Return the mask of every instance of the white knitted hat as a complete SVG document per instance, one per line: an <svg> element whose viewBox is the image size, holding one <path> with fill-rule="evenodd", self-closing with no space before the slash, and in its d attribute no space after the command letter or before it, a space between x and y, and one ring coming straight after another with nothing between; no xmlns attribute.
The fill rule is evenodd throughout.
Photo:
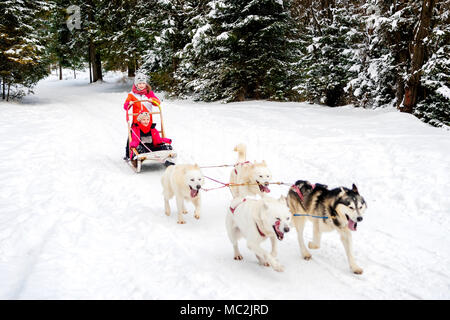
<svg viewBox="0 0 450 320"><path fill-rule="evenodd" d="M136 85L140 83L147 83L147 76L145 74L141 73L137 73L135 76L134 80L134 84Z"/></svg>
<svg viewBox="0 0 450 320"><path fill-rule="evenodd" d="M140 122L144 117L146 117L150 118L150 113L146 112L142 112L138 115L137 120L138 121Z"/></svg>

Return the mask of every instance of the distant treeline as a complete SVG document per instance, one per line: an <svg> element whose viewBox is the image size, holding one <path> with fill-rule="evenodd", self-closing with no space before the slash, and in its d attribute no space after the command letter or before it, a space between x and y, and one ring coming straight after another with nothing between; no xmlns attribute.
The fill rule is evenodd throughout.
<svg viewBox="0 0 450 320"><path fill-rule="evenodd" d="M61 68L80 69L89 64L92 82L101 80L104 70L128 70L128 75L133 76L138 69L148 74L155 89L163 90L176 97L189 97L204 101L242 101L248 99L268 99L286 101L308 101L334 106L350 104L366 108L393 106L401 111L410 113L435 126L450 125L450 1L364 0L145 0L3 0L0 4L0 77L3 99L24 94L40 79L49 73L49 65L57 65Z"/></svg>

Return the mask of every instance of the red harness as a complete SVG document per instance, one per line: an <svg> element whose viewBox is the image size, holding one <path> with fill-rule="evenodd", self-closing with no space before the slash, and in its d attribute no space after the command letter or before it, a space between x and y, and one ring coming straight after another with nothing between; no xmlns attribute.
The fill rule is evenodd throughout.
<svg viewBox="0 0 450 320"><path fill-rule="evenodd" d="M246 164L251 162L249 161L244 162L238 163L234 165L235 169L234 170L235 174L238 174L236 167L237 165L241 165Z"/></svg>
<svg viewBox="0 0 450 320"><path fill-rule="evenodd" d="M295 191L300 198L302 202L304 201L304 197L297 185L292 185L293 190ZM315 188L315 184L311 184L313 190Z"/></svg>
<svg viewBox="0 0 450 320"><path fill-rule="evenodd" d="M239 205L247 200L245 197L242 201L243 202L238 203L234 208L230 206L229 208L232 213L234 214L235 211ZM256 225L257 229L259 233L262 237L266 237L266 236L260 229L256 223Z"/></svg>
<svg viewBox="0 0 450 320"><path fill-rule="evenodd" d="M262 237L266 237L264 233L262 233L262 232L259 228L257 224L255 222L258 231L259 233Z"/></svg>
<svg viewBox="0 0 450 320"><path fill-rule="evenodd" d="M235 208L232 208L230 205L230 208L229 208L232 213L234 214L234 213L236 209L239 205L247 200L248 199L244 198L241 203L237 204Z"/></svg>

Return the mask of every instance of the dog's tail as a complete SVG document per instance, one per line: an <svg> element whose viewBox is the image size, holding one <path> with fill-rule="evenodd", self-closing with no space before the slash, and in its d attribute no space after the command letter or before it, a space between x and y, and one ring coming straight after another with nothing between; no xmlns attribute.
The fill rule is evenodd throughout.
<svg viewBox="0 0 450 320"><path fill-rule="evenodd" d="M236 145L234 149L235 152L238 152L238 162L245 162L246 160L246 145L242 143Z"/></svg>

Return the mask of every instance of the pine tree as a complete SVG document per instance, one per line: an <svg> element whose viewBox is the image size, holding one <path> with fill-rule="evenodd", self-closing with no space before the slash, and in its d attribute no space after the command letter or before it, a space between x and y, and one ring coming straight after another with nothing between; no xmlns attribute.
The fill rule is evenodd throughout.
<svg viewBox="0 0 450 320"><path fill-rule="evenodd" d="M105 9L109 2L105 0L92 0L88 1L80 0L72 0L70 5L78 6L80 10L81 20L80 29L76 28L73 29L70 34L70 40L67 45L74 53L76 49L81 51L80 55L84 56L89 63L92 79L91 77L91 82L95 82L103 79L102 60L102 49L106 49L109 44L104 41L102 28L104 19L105 20L108 14Z"/></svg>
<svg viewBox="0 0 450 320"><path fill-rule="evenodd" d="M245 1L209 1L209 9L191 35L192 39L183 55L183 60L178 76L182 93L193 93L199 99L208 101L223 99L227 101L240 101L247 99L284 98L283 92L293 86L289 81L288 64L294 54L294 47L288 38L293 27L293 23L288 6L290 1L261 0Z"/></svg>
<svg viewBox="0 0 450 320"><path fill-rule="evenodd" d="M175 75L182 61L182 56L186 46L189 42L191 38L191 33L198 22L199 15L201 16L207 2L206 0L179 0L173 1L159 0L148 14L152 17L142 22L142 28L149 38L144 57L144 61L141 69L151 75L151 80L157 87L170 93L174 91L177 85L177 81Z"/></svg>
<svg viewBox="0 0 450 320"><path fill-rule="evenodd" d="M103 17L101 20L101 32L100 36L103 42L108 44L107 49L103 53L103 57L106 63L104 67L108 70L120 69L128 69L128 77L133 77L137 68L139 68L144 51L152 45L152 33L147 30L148 24L152 24L156 16L156 8L157 0L146 1L134 0L115 0L104 2L104 8L101 12Z"/></svg>
<svg viewBox="0 0 450 320"><path fill-rule="evenodd" d="M358 72L357 77L351 80L347 88L353 97L353 102L358 106L370 108L393 106L396 92L396 66L394 52L389 47L389 40L392 30L396 24L383 13L390 9L382 6L378 0L372 0L360 7L362 10L360 18L364 23L364 33L361 44L361 49L358 61L352 68Z"/></svg>
<svg viewBox="0 0 450 320"><path fill-rule="evenodd" d="M2 98L7 100L11 97L21 97L32 88L35 83L47 74L47 61L45 60L44 47L46 39L41 36L46 33L42 30L43 20L49 12L50 7L47 1L15 0L5 0L0 3L0 77L2 84Z"/></svg>
<svg viewBox="0 0 450 320"><path fill-rule="evenodd" d="M82 68L86 59L82 47L74 46L69 45L76 30L71 31L68 27L67 22L68 14L67 10L73 1L69 0L53 0L54 5L47 23L49 35L49 40L46 46L47 52L51 61L59 66L60 81L62 78L62 68L70 68L74 70Z"/></svg>
<svg viewBox="0 0 450 320"><path fill-rule="evenodd" d="M437 6L436 11L435 18L433 22L434 26L432 33L426 42L429 58L422 68L423 72L421 79L421 84L424 98L418 102L417 106L414 111L415 115L424 121L434 126L446 126L450 127L450 35L450 3L445 5Z"/></svg>
<svg viewBox="0 0 450 320"><path fill-rule="evenodd" d="M360 20L359 7L350 5L348 1L323 1L319 3L311 1L307 9L310 13L309 25L305 27L307 33L302 35L303 47L303 54L298 64L299 82L297 89L300 96L307 100L324 103L330 106L342 105L350 102L348 83L357 76L359 57L362 47L362 27Z"/></svg>

